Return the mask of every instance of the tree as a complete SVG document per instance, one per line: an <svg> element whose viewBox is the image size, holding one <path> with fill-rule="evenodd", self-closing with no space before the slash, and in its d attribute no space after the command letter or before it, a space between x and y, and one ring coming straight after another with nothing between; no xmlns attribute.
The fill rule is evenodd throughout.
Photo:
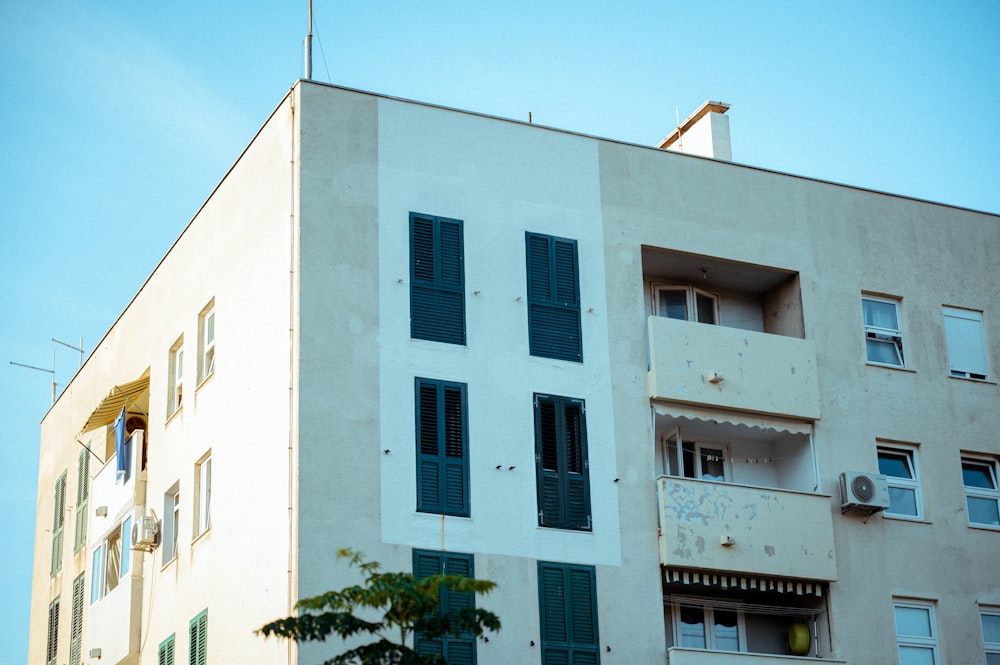
<svg viewBox="0 0 1000 665"><path fill-rule="evenodd" d="M449 593L487 593L496 586L493 582L445 573L418 578L412 573L383 573L378 562L365 560L364 555L349 549L340 549L336 557L348 559L350 565L359 568L364 576L364 583L300 600L297 604L298 614L266 624L255 632L266 637L274 636L299 642L322 641L335 634L345 639L365 634L375 638L374 642L349 649L327 661L322 665L446 665L446 659L440 654L419 654L409 644L416 635L427 640L470 633L479 638L486 630L494 632L500 629L499 617L489 611L472 607L441 611L441 591L447 588ZM376 616L380 612L381 620L368 620L362 616Z"/></svg>

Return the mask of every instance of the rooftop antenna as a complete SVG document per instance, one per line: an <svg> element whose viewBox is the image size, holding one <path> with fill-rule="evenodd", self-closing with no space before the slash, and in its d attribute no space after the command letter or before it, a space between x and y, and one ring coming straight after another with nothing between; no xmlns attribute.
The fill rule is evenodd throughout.
<svg viewBox="0 0 1000 665"><path fill-rule="evenodd" d="M55 349L53 349L52 358L52 369L46 369L31 365L24 364L12 361L9 362L12 365L23 367L43 372L50 373L52 377L51 390L51 403L54 404L57 387L55 379Z"/></svg>
<svg viewBox="0 0 1000 665"><path fill-rule="evenodd" d="M304 44L304 77L307 81L312 79L312 41L313 19L313 5L312 0L309 0L308 7L308 17L309 21L308 32Z"/></svg>
<svg viewBox="0 0 1000 665"><path fill-rule="evenodd" d="M83 343L83 339L84 338L80 337L79 347L74 346L68 343L52 338L51 341L71 349L79 352L80 356L80 367L82 367L84 354Z"/></svg>

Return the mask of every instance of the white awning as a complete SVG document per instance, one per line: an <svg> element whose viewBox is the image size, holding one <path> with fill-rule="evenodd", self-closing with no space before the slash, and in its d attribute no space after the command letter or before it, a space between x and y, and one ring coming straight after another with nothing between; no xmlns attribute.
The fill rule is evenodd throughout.
<svg viewBox="0 0 1000 665"><path fill-rule="evenodd" d="M825 582L817 581L726 573L671 567L666 567L662 570L666 584L676 584L706 586L721 589L787 593L802 595L822 596Z"/></svg>
<svg viewBox="0 0 1000 665"><path fill-rule="evenodd" d="M812 430L812 423L757 414L707 409L691 405L683 404L654 402L652 406L656 414L679 419L709 423L723 423L740 427L808 435Z"/></svg>
<svg viewBox="0 0 1000 665"><path fill-rule="evenodd" d="M139 378L130 382L114 386L109 393L94 410L80 431L84 432L113 423L121 411L122 407L126 406L127 411L148 415L149 370L147 369Z"/></svg>

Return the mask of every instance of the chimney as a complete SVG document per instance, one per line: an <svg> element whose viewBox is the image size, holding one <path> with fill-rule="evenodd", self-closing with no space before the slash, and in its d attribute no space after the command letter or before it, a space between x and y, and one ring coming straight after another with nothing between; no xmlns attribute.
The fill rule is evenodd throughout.
<svg viewBox="0 0 1000 665"><path fill-rule="evenodd" d="M658 148L679 152L703 156L726 161L732 161L729 120L724 114L731 105L716 101L706 101L679 126L659 143Z"/></svg>

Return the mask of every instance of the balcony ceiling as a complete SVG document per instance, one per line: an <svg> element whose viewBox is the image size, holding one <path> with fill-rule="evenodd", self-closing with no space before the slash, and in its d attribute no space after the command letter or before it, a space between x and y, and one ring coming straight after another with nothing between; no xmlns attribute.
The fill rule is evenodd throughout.
<svg viewBox="0 0 1000 665"><path fill-rule="evenodd" d="M642 247L642 263L644 277L689 283L695 286L703 285L706 289L717 288L730 289L762 295L797 273L793 271L727 260L689 253L646 247Z"/></svg>

